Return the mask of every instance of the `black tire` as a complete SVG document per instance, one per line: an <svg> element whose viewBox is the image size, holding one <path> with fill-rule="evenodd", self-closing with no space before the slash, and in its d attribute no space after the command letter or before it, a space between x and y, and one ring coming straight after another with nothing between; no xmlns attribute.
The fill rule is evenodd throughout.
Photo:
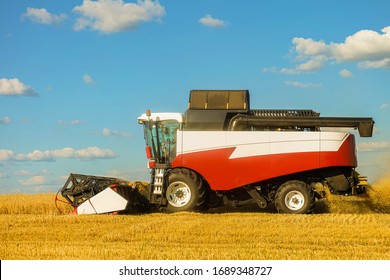
<svg viewBox="0 0 390 280"><path fill-rule="evenodd" d="M203 211L207 209L207 194L206 189L200 177L194 172L190 170L182 168L173 169L170 174L168 180L168 186L165 192L165 196L167 200L167 205L164 211L170 213L185 211Z"/></svg>
<svg viewBox="0 0 390 280"><path fill-rule="evenodd" d="M302 181L296 180L291 180L293 181L288 181L281 185L278 189L275 196L275 204L276 208L279 213L298 214L303 214L312 213L314 208L315 199L314 194L310 186Z"/></svg>

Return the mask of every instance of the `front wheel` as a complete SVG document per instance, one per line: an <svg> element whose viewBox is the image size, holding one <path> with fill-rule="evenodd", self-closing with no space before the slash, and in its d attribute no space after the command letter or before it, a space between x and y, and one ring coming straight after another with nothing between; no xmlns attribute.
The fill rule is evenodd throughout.
<svg viewBox="0 0 390 280"><path fill-rule="evenodd" d="M206 190L202 181L200 177L194 172L190 170L186 169L173 169L169 177L168 181L168 186L166 190L165 195L167 202L167 206L165 210L170 213L184 211L198 211L205 210L207 204L206 197Z"/></svg>
<svg viewBox="0 0 390 280"><path fill-rule="evenodd" d="M279 213L284 213L299 214L312 213L314 206L315 199L314 198L314 194L310 186L303 182L296 180L288 181L281 185L278 189L276 193L275 200L275 204L276 208Z"/></svg>

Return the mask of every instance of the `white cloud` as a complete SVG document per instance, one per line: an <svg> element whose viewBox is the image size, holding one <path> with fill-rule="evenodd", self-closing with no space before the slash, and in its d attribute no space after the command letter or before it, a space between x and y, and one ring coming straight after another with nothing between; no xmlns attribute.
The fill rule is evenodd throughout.
<svg viewBox="0 0 390 280"><path fill-rule="evenodd" d="M299 71L295 68L283 68L279 70L275 68L272 68L272 72L276 73L287 74L298 74L302 72L300 71Z"/></svg>
<svg viewBox="0 0 390 280"><path fill-rule="evenodd" d="M342 69L339 73L340 76L344 78L353 78L353 76L352 72L348 71L350 70Z"/></svg>
<svg viewBox="0 0 390 280"><path fill-rule="evenodd" d="M89 160L92 159L113 158L115 157L114 151L107 149L102 149L95 146L94 147L90 147L83 149L77 150L68 147L63 149L50 151L50 154L54 157L64 158L83 159Z"/></svg>
<svg viewBox="0 0 390 280"><path fill-rule="evenodd" d="M48 169L44 169L40 172L42 172L42 174L50 175L51 173Z"/></svg>
<svg viewBox="0 0 390 280"><path fill-rule="evenodd" d="M83 149L77 150L73 148L67 147L62 149L41 151L40 150L36 150L32 152L24 154L18 154L11 150L0 150L0 161L53 161L57 158L66 158L84 160L102 159L109 158L114 158L115 154L112 150L108 149L102 149L95 146Z"/></svg>
<svg viewBox="0 0 390 280"><path fill-rule="evenodd" d="M72 125L76 126L81 124L84 122L81 120L72 120L71 122L71 126Z"/></svg>
<svg viewBox="0 0 390 280"><path fill-rule="evenodd" d="M390 25L381 29L381 33L371 30L361 30L347 37L344 42L338 43L333 42L327 43L321 40L317 41L311 38L307 38L295 37L292 39L294 56L293 60L301 63L292 68L283 68L279 69L275 67L264 68L262 72L270 72L284 74L298 74L316 71L321 69L328 63L336 63L355 62L360 69L378 68L385 69L390 69ZM343 70L338 74L344 78L349 78L353 77L352 73L347 70Z"/></svg>
<svg viewBox="0 0 390 280"><path fill-rule="evenodd" d="M30 87L25 85L17 78L8 79L6 78L0 78L0 95L13 96L38 96L38 94Z"/></svg>
<svg viewBox="0 0 390 280"><path fill-rule="evenodd" d="M358 65L359 67L363 69L374 68L390 68L390 58L383 58L385 59L374 61L368 61L360 62Z"/></svg>
<svg viewBox="0 0 390 280"><path fill-rule="evenodd" d="M362 142L358 144L358 150L361 151L369 152L374 151L389 149L390 147L390 142L388 141L379 141L377 142Z"/></svg>
<svg viewBox="0 0 390 280"><path fill-rule="evenodd" d="M127 138L131 138L131 136L128 132L122 131L112 130L108 128L103 128L102 133L102 135L107 137L114 136L122 137Z"/></svg>
<svg viewBox="0 0 390 280"><path fill-rule="evenodd" d="M38 176L33 176L27 179L24 179L18 180L19 183L25 186L33 186L44 185L48 183L48 179L47 178L43 176L37 175Z"/></svg>
<svg viewBox="0 0 390 280"><path fill-rule="evenodd" d="M103 136L110 136L111 134L111 130L107 128L103 128L102 133Z"/></svg>
<svg viewBox="0 0 390 280"><path fill-rule="evenodd" d="M68 122L63 120L59 120L58 119L57 124L63 127L65 127L69 125L69 124L73 126L77 126L80 125L86 121L75 119L77 120L73 120L68 123Z"/></svg>
<svg viewBox="0 0 390 280"><path fill-rule="evenodd" d="M7 116L6 116L1 119L0 120L0 124L4 124L7 125L11 123L13 121Z"/></svg>
<svg viewBox="0 0 390 280"><path fill-rule="evenodd" d="M263 69L263 72L269 72L292 75L293 74L299 74L304 72L307 73L313 72L321 69L325 66L326 60L327 59L323 56L317 56L300 64L293 68L287 68L277 69L276 67L266 68Z"/></svg>
<svg viewBox="0 0 390 280"><path fill-rule="evenodd" d="M34 172L27 170L19 170L12 173L14 174L14 175L26 177L29 176L37 176L38 174ZM51 172L46 169L44 169L40 172L39 172L40 174L47 175L51 175Z"/></svg>
<svg viewBox="0 0 390 280"><path fill-rule="evenodd" d="M206 26L213 27L224 27L228 24L225 21L220 19L214 18L210 15L207 15L203 17L199 20L199 24L200 23Z"/></svg>
<svg viewBox="0 0 390 280"><path fill-rule="evenodd" d="M22 18L27 18L32 21L36 23L49 25L54 24L58 24L67 18L67 14L58 14L60 15L53 14L49 12L44 8L34 8L28 7L26 13L22 14Z"/></svg>
<svg viewBox="0 0 390 280"><path fill-rule="evenodd" d="M77 6L72 10L80 15L73 28L78 31L80 30L89 29L96 30L105 33L113 33L128 30L137 27L142 22L150 21L155 19L158 20L165 15L165 9L158 1L144 0L138 0L137 3L127 3L122 0L100 0L94 1L84 0L80 6Z"/></svg>
<svg viewBox="0 0 390 280"><path fill-rule="evenodd" d="M290 86L302 88L316 88L321 87L321 84L307 83L305 83L297 81L285 81L285 84Z"/></svg>
<svg viewBox="0 0 390 280"><path fill-rule="evenodd" d="M300 38L296 37L292 40L298 57L302 59L306 59L310 60L319 57L325 57L326 60L333 61L340 63L347 62L358 62L362 68L386 68L390 67L390 25L381 30L382 34L372 30L361 30L352 35L347 37L343 43L336 43L332 42L328 44L323 41L316 41L310 38Z"/></svg>
<svg viewBox="0 0 390 280"><path fill-rule="evenodd" d="M34 173L33 172L26 170L17 170L19 171L15 171L14 174L14 175L23 176L30 176Z"/></svg>
<svg viewBox="0 0 390 280"><path fill-rule="evenodd" d="M14 152L10 150L0 150L0 161L6 161L11 160L14 156Z"/></svg>
<svg viewBox="0 0 390 280"><path fill-rule="evenodd" d="M58 120L57 123L58 125L63 126L67 126L67 125L66 121L62 120Z"/></svg>
<svg viewBox="0 0 390 280"><path fill-rule="evenodd" d="M93 84L94 82L90 75L86 74L84 74L82 78L84 82L84 83L89 84Z"/></svg>
<svg viewBox="0 0 390 280"><path fill-rule="evenodd" d="M380 108L381 110L385 109L389 107L389 104L387 103L383 103L380 105Z"/></svg>
<svg viewBox="0 0 390 280"><path fill-rule="evenodd" d="M1 172L0 173L0 179L10 178L10 177L7 173Z"/></svg>
<svg viewBox="0 0 390 280"><path fill-rule="evenodd" d="M311 72L323 68L325 64L325 57L323 56L317 56L297 66L296 69L301 72Z"/></svg>

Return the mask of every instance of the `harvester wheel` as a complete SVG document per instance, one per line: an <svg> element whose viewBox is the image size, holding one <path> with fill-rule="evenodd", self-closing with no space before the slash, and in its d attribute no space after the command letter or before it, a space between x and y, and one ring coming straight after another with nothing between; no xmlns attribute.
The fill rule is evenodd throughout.
<svg viewBox="0 0 390 280"><path fill-rule="evenodd" d="M165 194L167 201L167 206L164 210L169 213L184 211L200 211L206 209L207 201L206 202L207 195L205 187L200 177L194 172L190 170L181 168L179 169L173 169L170 174L169 179L169 183Z"/></svg>
<svg viewBox="0 0 390 280"><path fill-rule="evenodd" d="M288 181L281 185L278 189L275 196L275 205L278 212L281 213L299 214L312 213L314 206L315 199L314 194L310 186L302 181L296 180L291 180L293 181Z"/></svg>

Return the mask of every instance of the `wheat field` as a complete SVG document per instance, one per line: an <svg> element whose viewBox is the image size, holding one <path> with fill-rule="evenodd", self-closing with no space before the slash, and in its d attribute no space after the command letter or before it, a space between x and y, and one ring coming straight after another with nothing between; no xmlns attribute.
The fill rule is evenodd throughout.
<svg viewBox="0 0 390 280"><path fill-rule="evenodd" d="M205 213L188 213L164 214L156 212L136 215L67 215L59 213L54 204L54 194L28 194L0 195L0 232L1 236L0 259L37 260L63 259L68 260L120 260L124 259L151 260L250 260L261 259L284 260L369 260L390 260L390 179L386 178L375 183L365 195L347 197L337 196L329 196L327 200L318 201L314 215L290 215L272 213L272 209L260 210L252 205L236 209L227 207ZM60 211L69 211L64 204Z"/></svg>

